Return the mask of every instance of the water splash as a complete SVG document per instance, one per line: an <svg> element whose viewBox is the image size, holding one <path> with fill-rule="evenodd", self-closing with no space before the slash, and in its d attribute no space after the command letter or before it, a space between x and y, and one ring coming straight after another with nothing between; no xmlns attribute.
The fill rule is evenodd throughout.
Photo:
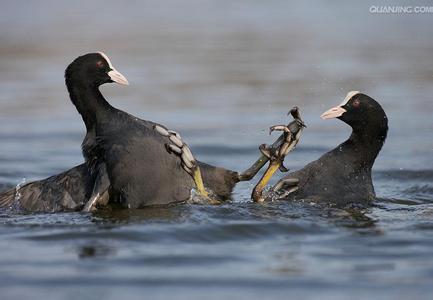
<svg viewBox="0 0 433 300"><path fill-rule="evenodd" d="M16 185L15 190L15 197L14 202L15 206L17 203L18 205L20 204L21 194L20 190L22 186L26 183L26 179L25 177Z"/></svg>
<svg viewBox="0 0 433 300"><path fill-rule="evenodd" d="M215 192L211 190L206 188L207 194L208 192L208 197L205 197L198 192L195 188L192 188L190 192L190 197L186 202L186 203L191 204L201 204L205 205L212 204L220 204L222 203L219 198L215 193Z"/></svg>

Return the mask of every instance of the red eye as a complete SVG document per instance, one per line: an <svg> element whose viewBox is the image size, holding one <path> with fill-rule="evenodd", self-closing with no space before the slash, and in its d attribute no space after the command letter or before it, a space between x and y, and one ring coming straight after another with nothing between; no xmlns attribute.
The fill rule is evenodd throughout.
<svg viewBox="0 0 433 300"><path fill-rule="evenodd" d="M360 101L357 99L353 101L352 106L356 108L358 108L360 105Z"/></svg>
<svg viewBox="0 0 433 300"><path fill-rule="evenodd" d="M103 68L104 67L104 63L102 61L98 61L96 64L97 68Z"/></svg>

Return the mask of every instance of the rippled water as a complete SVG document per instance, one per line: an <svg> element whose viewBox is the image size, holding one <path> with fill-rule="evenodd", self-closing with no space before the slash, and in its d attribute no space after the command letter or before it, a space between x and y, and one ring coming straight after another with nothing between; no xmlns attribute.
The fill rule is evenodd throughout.
<svg viewBox="0 0 433 300"><path fill-rule="evenodd" d="M23 214L0 211L0 298L65 299L140 299L144 297L152 299L291 298L350 299L431 299L433 295L433 120L431 116L433 105L433 15L373 15L368 8L380 2L349 4L345 1L319 2L312 6L284 1L129 1L75 1L66 5L56 1L0 3L0 189L12 187L18 183L47 177L82 162L80 144L84 134L82 121L68 100L63 80L64 67L77 56L90 51L103 50L132 84L127 88L111 85L103 87L103 92L113 105L143 118L160 122L181 132L200 160L241 171L258 156L258 144L273 141L267 134L268 126L288 121L284 114L293 104L301 107L307 126L299 148L286 159L290 169L300 168L346 138L351 131L340 121L320 121L319 114L339 102L349 90L362 90L382 103L390 119L390 134L373 170L378 202L367 210L337 210L318 208L313 205L278 202L259 205L248 201L254 182L238 184L231 203L218 206L189 206L98 214Z"/></svg>

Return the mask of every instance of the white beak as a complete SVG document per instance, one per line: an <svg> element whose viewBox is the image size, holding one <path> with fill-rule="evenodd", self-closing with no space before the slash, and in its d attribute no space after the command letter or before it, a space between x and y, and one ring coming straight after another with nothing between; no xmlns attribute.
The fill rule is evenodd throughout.
<svg viewBox="0 0 433 300"><path fill-rule="evenodd" d="M330 119L339 117L345 113L346 111L345 109L339 106L336 106L324 112L321 116L322 119Z"/></svg>
<svg viewBox="0 0 433 300"><path fill-rule="evenodd" d="M113 68L112 70L107 73L112 81L122 85L129 85L129 83L127 79L119 72L115 69Z"/></svg>

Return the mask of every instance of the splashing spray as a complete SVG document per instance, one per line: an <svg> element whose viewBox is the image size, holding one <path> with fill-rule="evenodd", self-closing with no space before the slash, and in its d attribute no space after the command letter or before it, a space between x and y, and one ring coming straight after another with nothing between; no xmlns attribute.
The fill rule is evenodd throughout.
<svg viewBox="0 0 433 300"><path fill-rule="evenodd" d="M22 180L16 185L15 190L15 196L13 206L15 207L19 207L20 205L21 194L20 190L22 186L26 183L26 178L22 178Z"/></svg>

